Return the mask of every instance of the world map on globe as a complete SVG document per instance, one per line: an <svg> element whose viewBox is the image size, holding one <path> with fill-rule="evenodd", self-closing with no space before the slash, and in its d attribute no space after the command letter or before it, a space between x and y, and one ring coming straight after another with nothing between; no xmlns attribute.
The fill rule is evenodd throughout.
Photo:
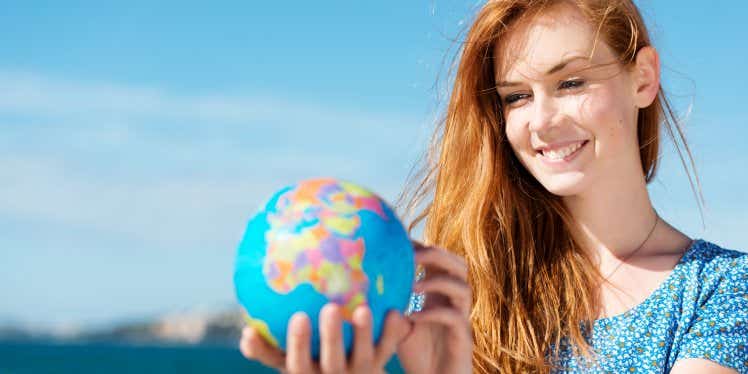
<svg viewBox="0 0 748 374"><path fill-rule="evenodd" d="M384 220L388 219L379 200L373 194L350 183L323 179L304 184L280 196L275 209L268 211L267 219L271 228L266 234L267 253L262 271L271 288L280 293L287 293L302 283L310 283L316 291L326 296L329 301L342 305L344 318L350 320L354 309L359 305L366 302L366 291L369 286L369 280L361 267L365 249L363 238L358 234L361 223L359 212L363 209L373 212ZM384 287L380 280L378 288Z"/></svg>
<svg viewBox="0 0 748 374"><path fill-rule="evenodd" d="M316 358L319 352L318 311L324 304L332 302L342 306L344 343L348 351L352 342L352 313L359 305L366 304L372 309L374 338L378 339L386 312L392 308L404 313L409 305L414 275L414 263L412 243L398 218L386 203L374 193L355 184L331 178L317 178L303 181L277 191L250 220L238 251L234 279L238 299L245 309L247 323L271 344L285 350L287 321L294 312L303 310L312 320L312 355Z"/></svg>

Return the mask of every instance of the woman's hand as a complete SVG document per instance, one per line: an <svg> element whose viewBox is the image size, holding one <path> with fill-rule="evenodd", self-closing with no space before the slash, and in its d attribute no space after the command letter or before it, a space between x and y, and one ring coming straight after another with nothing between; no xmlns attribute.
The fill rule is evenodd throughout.
<svg viewBox="0 0 748 374"><path fill-rule="evenodd" d="M472 293L467 281L467 267L464 259L443 249L425 246L415 241L413 243L416 250L416 262L425 267L426 277L415 284L415 291L425 293L425 302L421 311L411 314L412 328L398 347L397 354L401 364L407 373L472 373L472 354L473 346L470 319L470 310L472 303Z"/></svg>
<svg viewBox="0 0 748 374"><path fill-rule="evenodd" d="M246 358L259 361L265 365L287 373L384 373L384 366L395 352L397 345L410 330L411 325L409 321L396 311L392 311L387 315L379 343L376 347L373 346L372 329L372 317L370 309L364 305L357 307L353 314L354 340L350 357L346 359L342 330L342 314L341 307L330 302L324 306L320 312L320 353L319 362L314 362L311 356L311 325L308 316L302 312L295 313L289 321L287 332L286 354L265 341L256 331L249 327L243 329L240 345L240 350Z"/></svg>

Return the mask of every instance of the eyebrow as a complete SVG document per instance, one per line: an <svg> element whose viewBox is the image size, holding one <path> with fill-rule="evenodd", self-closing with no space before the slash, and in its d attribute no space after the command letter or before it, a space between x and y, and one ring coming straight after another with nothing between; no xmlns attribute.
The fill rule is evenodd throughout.
<svg viewBox="0 0 748 374"><path fill-rule="evenodd" d="M559 71L563 69L571 62L578 59L588 59L588 56L572 56L560 62L547 71L544 75L550 75ZM518 82L500 81L502 82L497 82L496 87L508 87L522 85Z"/></svg>

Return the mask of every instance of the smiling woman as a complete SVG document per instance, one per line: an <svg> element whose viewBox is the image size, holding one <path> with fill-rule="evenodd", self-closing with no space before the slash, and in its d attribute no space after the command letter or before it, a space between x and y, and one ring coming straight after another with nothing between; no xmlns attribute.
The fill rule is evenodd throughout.
<svg viewBox="0 0 748 374"><path fill-rule="evenodd" d="M470 319L473 342L472 366L476 372L645 372L748 371L748 329L748 288L742 280L748 277L748 255L699 239L692 239L660 218L653 207L647 188L658 170L661 128L672 136L685 165L693 165L688 148L660 84L660 60L634 2L625 0L598 1L489 0L477 15L467 34L446 115L432 148L430 165L409 196L412 208L432 194L433 198L410 227L425 219L426 243L442 247L465 258L473 296ZM463 360L454 353L452 361Z"/></svg>
<svg viewBox="0 0 748 374"><path fill-rule="evenodd" d="M308 324L293 320L288 332L299 344L285 356L262 345L250 330L241 343L245 354L292 372L379 371L394 342L403 369L412 373L455 372L505 373L544 372L748 372L748 255L699 239L692 239L665 221L655 212L646 186L657 173L661 126L684 145L683 153L691 157L660 84L660 62L635 3L629 0L492 0L481 8L467 34L445 118L434 137L430 163L409 195L409 209L426 202L409 229L425 220L425 245L418 245L416 260L426 268L426 277L415 285L426 302L405 320L392 318L376 350L370 342L366 308L356 323L358 340L348 361L340 352L340 325L333 312L322 316L323 353L319 364L312 363L308 353Z"/></svg>

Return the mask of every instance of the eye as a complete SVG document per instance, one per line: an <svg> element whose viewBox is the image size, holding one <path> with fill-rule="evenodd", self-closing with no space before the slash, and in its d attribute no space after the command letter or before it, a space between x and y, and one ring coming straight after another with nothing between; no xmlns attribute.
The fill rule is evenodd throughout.
<svg viewBox="0 0 748 374"><path fill-rule="evenodd" d="M518 101L526 98L530 96L526 94L509 94L511 95L507 95L504 99L504 102L509 105Z"/></svg>
<svg viewBox="0 0 748 374"><path fill-rule="evenodd" d="M568 80L560 83L559 88L562 89L571 89L581 87L586 82L583 80Z"/></svg>

